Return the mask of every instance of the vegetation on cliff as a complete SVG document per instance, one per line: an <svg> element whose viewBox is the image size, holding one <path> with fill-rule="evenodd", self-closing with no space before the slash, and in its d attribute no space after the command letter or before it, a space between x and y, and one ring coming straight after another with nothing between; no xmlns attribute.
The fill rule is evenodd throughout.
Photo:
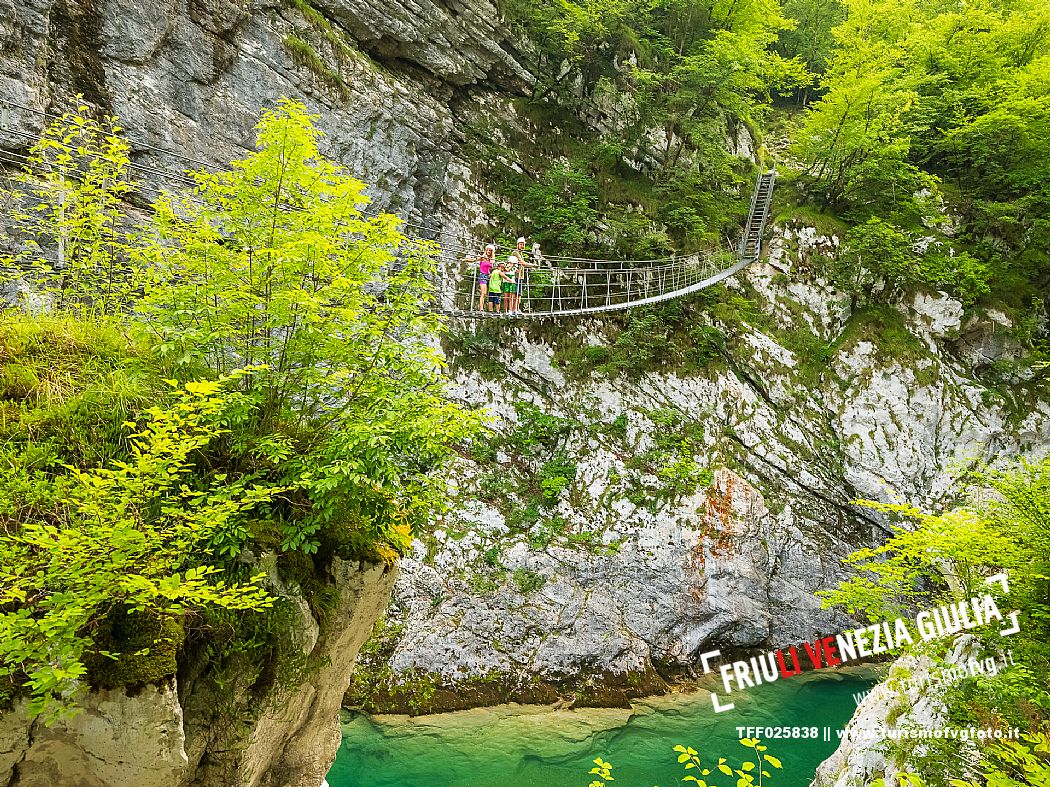
<svg viewBox="0 0 1050 787"><path fill-rule="evenodd" d="M468 150L488 212L498 241L510 243L522 227L550 253L637 259L709 247L736 233L755 159L774 160L780 174L775 203L782 244L777 276L765 267L752 280L766 283L761 293L745 276L686 298L572 325L486 321L456 329L444 342L454 365L497 382L490 388L542 402L535 413L518 409L508 432L471 446L477 480L461 486L465 501L498 511L501 530L469 553L477 560L432 597L435 609L460 594L454 579L466 579L472 597L487 600L525 584L504 565L508 542L528 546L530 558L556 547L615 553L631 538L596 539L592 523L640 509L672 517L675 497L703 490L718 467L730 467L752 481L772 450L740 436L751 424L718 426L707 401L666 414L636 406L592 417L583 399L566 407L555 388L585 393L597 376L626 378L612 387L633 400L635 380L656 387L677 376L739 380L746 392L772 401L774 429L814 429L820 437L792 443L777 458L849 484L851 452L888 456L905 450L879 441L905 431L868 424L866 412L843 430L850 397L879 374L913 388L916 402L982 396L982 406L1005 399L1019 422L1028 416L1026 396L1045 397L1045 269L1025 263L1042 255L1038 199L1023 203L1032 232L975 228L967 177L986 183L1008 171L1021 182L1026 169L1050 162L1029 125L1025 161L972 152L966 174L919 150L956 125L974 122L1003 94L1046 66L1050 40L1038 3L983 4L974 14L1009 58L965 42L984 36L954 5L929 2L908 4L791 0L782 3L663 0L641 4L596 0L533 4L508 0L503 5L535 57L536 89L502 110L469 118ZM984 316L1000 309L1009 318L991 328L1017 342L1018 352L981 368L958 335L991 324ZM558 455L564 444L608 447L626 465L596 482L583 461L578 482ZM390 672L385 656L363 664L353 702L378 709L359 698L377 685L426 690L420 671ZM516 439L542 419L566 421L551 445L523 446ZM871 89L863 59L869 51L896 58L892 78ZM626 427L630 415L632 435L640 432L656 446L633 456L613 429ZM468 551L432 541L422 562L447 570L441 558ZM771 507L797 504L775 478L762 490ZM934 83L982 100L939 106ZM926 331L923 299L956 327ZM889 384L869 386L879 418L895 422L901 413L880 412ZM926 74L925 106L904 96L920 70ZM554 373L548 374L531 355L552 345ZM471 523L455 522L448 538L474 532ZM896 467L907 482L924 483L911 468ZM826 407L827 419L803 409L810 402ZM925 460L945 444L914 449ZM755 360L763 343L779 357ZM929 431L951 432L948 415ZM587 509L588 525L566 521ZM601 489L601 500L588 500L588 485ZM892 48L881 38L896 30Z"/></svg>
<svg viewBox="0 0 1050 787"><path fill-rule="evenodd" d="M484 117L472 124L481 178L500 199L488 206L499 232L525 227L549 252L643 259L717 245L736 235L746 206L752 156L775 161L780 174L777 203L780 221L812 222L843 241L834 256L814 262L814 273L836 285L858 307L894 304L916 290L946 290L971 309L997 308L1009 315L1036 362L1046 354L1047 219L1047 204L1050 33L1045 5L1035 0L978 3L966 8L922 0L747 0L665 0L639 5L613 0L532 4L507 0L506 11L537 49L539 79L534 94L517 102L517 117ZM658 307L610 318L620 334L637 330L675 352L682 324ZM731 295L696 302L699 326L723 333L729 325L711 308ZM591 364L607 374L639 364Z"/></svg>
<svg viewBox="0 0 1050 787"><path fill-rule="evenodd" d="M536 238L556 253L618 253L628 258L645 258L717 244L725 233L734 231L747 209L751 167L727 149L727 138L738 138L745 150L774 93L805 85L810 78L800 60L783 58L774 47L778 31L789 26L776 0L632 3L616 0L538 4L510 0L506 8L539 51L539 79L534 94L521 102L527 134L496 124L508 136L509 146L502 146L483 122L476 131L497 155L484 174L514 206L506 217L496 205L495 218L527 219ZM606 129L596 137L587 122L596 120ZM519 159L525 171L509 165Z"/></svg>
<svg viewBox="0 0 1050 787"><path fill-rule="evenodd" d="M974 763L959 741L941 740L935 748L899 742L893 756L903 771L916 773L929 787L969 787L970 782L957 779L980 773L988 785L1041 785L1050 771L1046 734L1050 713L1050 582L1050 459L1033 465L1024 464L1005 470L987 470L972 477L976 489L969 505L936 514L925 513L910 505L866 504L904 520L894 536L880 547L858 551L850 558L857 575L836 589L823 593L827 604L837 604L872 621L892 620L920 605L952 604L994 591L1002 611L1019 610L1020 632L1003 637L993 625L973 630L984 652L997 655L1010 651L1014 665L1000 672L971 676L951 685L944 699L951 725L1001 729L1018 728L1033 736L1015 744L989 748L982 763ZM985 582L986 577L1006 572L1009 590L1003 594ZM961 762L960 767L944 768L946 756ZM925 647L906 645L902 652Z"/></svg>
<svg viewBox="0 0 1050 787"><path fill-rule="evenodd" d="M831 32L835 43L819 83L822 96L802 118L793 152L801 159L797 186L814 201L854 225L848 239L852 257L894 287L922 285L953 290L970 302L989 292L1017 308L1029 308L1033 298L1042 299L1050 269L1048 222L1050 218L1050 150L1046 141L1050 133L1050 13L1044 3L1027 0L970 3L964 9L952 4L914 0L843 0L844 18ZM953 217L944 216L939 206L950 204Z"/></svg>
<svg viewBox="0 0 1050 787"><path fill-rule="evenodd" d="M114 125L89 120L84 111L52 125L10 198L15 205L7 284L26 296L25 309L6 308L0 317L0 683L5 696L30 695L34 712L59 713L90 685L140 685L173 674L180 647L278 650L292 632L253 624L251 617L283 603L258 559L270 551L323 618L326 564L334 557L391 561L409 546L414 528L443 506L445 486L437 472L455 443L471 433L475 418L442 395L442 361L430 343L439 320L418 308L432 295L425 275L433 266L433 247L400 234L395 216L365 216L363 185L319 154L312 119L299 104L285 101L260 120L257 151L224 173L196 172L192 195L157 199L146 222L135 222L121 198L132 189L126 147Z"/></svg>

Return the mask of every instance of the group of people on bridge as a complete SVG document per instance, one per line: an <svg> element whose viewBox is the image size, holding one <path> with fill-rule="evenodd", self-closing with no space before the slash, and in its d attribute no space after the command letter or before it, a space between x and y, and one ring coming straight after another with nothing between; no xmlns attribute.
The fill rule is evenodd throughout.
<svg viewBox="0 0 1050 787"><path fill-rule="evenodd" d="M488 244L482 254L476 257L464 257L463 262L477 262L478 310L500 313L513 314L520 313L520 305L527 269L539 267L526 259L526 238L518 237L515 251L502 262L496 260L496 248L494 244ZM538 246L533 252L538 253Z"/></svg>

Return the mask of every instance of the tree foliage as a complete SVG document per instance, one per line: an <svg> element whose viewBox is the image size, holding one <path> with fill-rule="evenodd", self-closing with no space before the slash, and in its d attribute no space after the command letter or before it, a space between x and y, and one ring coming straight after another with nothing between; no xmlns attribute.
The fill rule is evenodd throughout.
<svg viewBox="0 0 1050 787"><path fill-rule="evenodd" d="M972 504L939 514L927 514L909 505L864 504L882 513L903 516L907 522L883 546L856 551L849 560L857 574L834 590L821 593L826 604L842 605L849 612L876 621L911 615L917 606L952 603L990 592L1002 593L984 581L989 576L1006 571L1010 591L998 599L999 609L1020 611L1020 631L1005 640L992 627L973 630L993 652L1010 650L1017 666L973 679L979 691L959 690L946 693L950 721L975 726L1029 726L1027 741L993 745L984 752L982 763L971 771L984 775L975 783L990 785L1040 784L1046 769L1045 723L1050 709L1050 581L1050 459L1034 464L1023 463L1000 470L976 472ZM914 783L921 786L928 774L919 770ZM950 779L948 784L967 787L971 782ZM932 783L943 783L941 771Z"/></svg>
<svg viewBox="0 0 1050 787"><path fill-rule="evenodd" d="M597 186L590 174L568 163L555 165L548 169L543 178L528 188L524 194L523 203L537 228L535 239L549 248L566 249L586 248L597 241L599 212L596 208L597 198Z"/></svg>
<svg viewBox="0 0 1050 787"><path fill-rule="evenodd" d="M1045 731L1022 735L1019 741L995 742L981 752L980 763L974 763L971 768L980 772L979 776L967 779L949 778L947 784L951 787L1042 787L1050 782L1050 738ZM870 787L888 787L893 784L915 787L925 787L928 782L922 775L909 771L901 771L895 773L889 784L882 778L873 781Z"/></svg>
<svg viewBox="0 0 1050 787"><path fill-rule="evenodd" d="M823 74L834 52L835 40L832 31L843 19L845 10L839 0L785 0L782 5L784 16L795 23L779 31L779 49L785 57L797 57L803 62L810 73L816 75ZM803 85L807 89L806 96L811 85Z"/></svg>
<svg viewBox="0 0 1050 787"><path fill-rule="evenodd" d="M746 206L739 194L751 185L739 160L727 150L727 139L750 136L774 93L810 82L802 61L784 57L776 51L777 32L793 25L781 12L778 0L657 0L639 5L616 0L563 0L547 5L510 0L506 8L539 50L538 81L527 115L555 119L554 129L537 120L537 161L529 163L536 177L492 167L497 181L507 181L504 191L525 215L507 214L506 220L528 220L535 234L560 253L619 253L647 257L677 249L695 249L721 241L722 231L737 227ZM591 134L583 125L576 134L570 126L598 113L616 129L594 142L580 141ZM570 175L576 183L572 198L563 205L553 198ZM565 218L571 218L575 231L566 228ZM564 155L566 162L558 161L552 150Z"/></svg>
<svg viewBox="0 0 1050 787"><path fill-rule="evenodd" d="M956 252L949 245L930 243L923 249L917 247L917 239L891 223L874 216L866 222L850 229L845 236L839 268L857 278L850 283L858 290L885 285L891 290L900 291L922 286L955 291L963 302L969 304L990 291L988 267L965 251Z"/></svg>
<svg viewBox="0 0 1050 787"><path fill-rule="evenodd" d="M719 757L716 763L708 764L701 760L700 753L694 748L678 744L672 748L686 773L681 781L704 787L716 787L717 782L727 783L722 777L729 778L729 785L734 783L739 787L762 787L772 776L772 770L783 768L780 759L768 753L768 747L756 738L741 738L738 743L754 752L752 758L743 760L737 768L731 765L726 757ZM596 777L590 782L589 787L612 787L609 783L615 781L612 764L598 756L588 774Z"/></svg>
<svg viewBox="0 0 1050 787"><path fill-rule="evenodd" d="M820 84L823 96L807 115L794 148L806 168L802 184L826 206L858 223L875 216L906 230L921 230L936 220L941 191L949 193L963 220L952 235L973 257L939 261L961 280L954 285L966 295L967 282L984 266L1000 297L1019 301L1044 283L1050 260L1047 255L1050 158L1050 10L1039 0L979 1L965 6L915 0L844 0L845 18L832 30L836 44ZM969 287L968 296L979 295L983 287ZM916 202L917 194L933 198Z"/></svg>
<svg viewBox="0 0 1050 787"><path fill-rule="evenodd" d="M31 711L51 718L85 690L85 653L93 648L92 635L114 607L159 618L178 618L206 607L259 610L269 607L272 600L259 585L260 575L243 582L216 577L220 568L199 562L198 554L211 552L283 490L218 473L191 478L193 456L229 430L221 425L233 410L244 404L243 397L222 389L226 381L185 384L169 408L150 407L141 430L132 434L129 460L85 472L71 466L64 479L55 480L65 494L54 498L47 518L25 521L0 539L0 680L19 678L33 695ZM5 486L19 483L17 466L0 465L0 482ZM101 651L103 657L116 659L120 655Z"/></svg>
<svg viewBox="0 0 1050 787"><path fill-rule="evenodd" d="M892 618L907 612L918 600L932 597L937 602L969 598L983 588L985 576L1004 570L1010 575L1010 604L1025 610L1032 623L1041 630L1050 624L1050 586L1045 575L1050 564L1050 459L1034 464L1024 464L1004 470L987 470L973 476L976 484L986 492L971 505L932 515L907 504L862 503L877 512L905 517L909 525L896 528L895 535L882 546L855 551L849 560L858 575L834 590L822 593L826 605L838 604L872 619ZM1030 629L1033 642L1040 641L1034 629Z"/></svg>
<svg viewBox="0 0 1050 787"><path fill-rule="evenodd" d="M118 199L128 191L127 150L113 125L93 125L81 113L61 121L38 146L12 200L22 205L11 236L22 248L7 260L27 303L50 314L33 318L8 310L0 339L0 695L29 694L32 710L53 716L99 678L105 663L177 651L184 628L194 615L266 611L272 601L254 566L260 553L297 556L303 583L335 557L392 561L409 547L413 531L443 509L447 486L439 471L457 441L472 433L478 419L443 395L443 363L431 339L441 323L423 308L431 297L435 247L402 236L396 216L364 217L364 185L319 153L320 136L302 105L283 100L258 123L258 150L223 173L195 172L193 195L161 198L142 227ZM150 636L111 641L134 618ZM174 660L138 674L147 682L173 673ZM262 625L266 638L289 634Z"/></svg>
<svg viewBox="0 0 1050 787"><path fill-rule="evenodd" d="M243 387L257 407L257 421L245 438L231 445L231 457L244 472L263 472L302 491L307 512L286 523L283 538L286 547L316 549L315 532L336 522L402 545L413 524L425 520L444 497L444 483L432 472L449 453L449 444L468 432L475 420L445 398L441 388L442 360L432 341L441 319L420 309L433 295L434 244L406 239L393 215L362 216L364 185L319 155L319 135L301 105L285 101L261 120L258 152L220 174L196 173L198 186L191 200L166 199L158 203L155 235L139 250L152 276L139 312L159 351L188 376L205 367L214 376L245 366L266 368L243 380Z"/></svg>
<svg viewBox="0 0 1050 787"><path fill-rule="evenodd" d="M137 277L130 256L130 229L125 219L125 199L136 185L129 175L129 147L115 118L92 119L86 106L82 106L49 124L28 154L28 166L11 174L12 187L3 194L13 232L6 245L14 251L0 255L1 283L16 286L60 310L99 315L121 308L134 291Z"/></svg>

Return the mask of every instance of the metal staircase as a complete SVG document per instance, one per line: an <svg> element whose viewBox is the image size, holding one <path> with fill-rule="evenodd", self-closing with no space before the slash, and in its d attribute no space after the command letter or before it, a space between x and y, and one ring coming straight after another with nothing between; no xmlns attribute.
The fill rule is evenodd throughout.
<svg viewBox="0 0 1050 787"><path fill-rule="evenodd" d="M739 258L749 260L756 260L760 255L762 238L771 203L776 174L776 170L760 173L753 195L746 227L740 243Z"/></svg>

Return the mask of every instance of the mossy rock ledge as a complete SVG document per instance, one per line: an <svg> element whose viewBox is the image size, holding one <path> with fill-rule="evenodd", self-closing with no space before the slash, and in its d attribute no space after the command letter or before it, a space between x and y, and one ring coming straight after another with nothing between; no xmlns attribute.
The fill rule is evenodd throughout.
<svg viewBox="0 0 1050 787"><path fill-rule="evenodd" d="M253 638L265 631L265 624L236 634L227 647L216 648L215 637L202 636L202 622L148 621L138 614L116 609L107 621L102 639L107 647L124 648L116 659L99 653L90 660L90 688L80 700L80 712L49 727L40 720L30 721L26 699L16 699L12 708L0 715L0 785L7 787L51 787L57 784L75 784L79 787L214 787L320 785L339 748L338 724L340 704L359 651L388 601L397 573L396 565L347 560L334 555L315 578L316 590L324 590L327 613L317 617L297 583L278 574L273 556L259 560L270 565L270 583L281 596L271 623L287 628L287 646L278 652L252 649Z"/></svg>

